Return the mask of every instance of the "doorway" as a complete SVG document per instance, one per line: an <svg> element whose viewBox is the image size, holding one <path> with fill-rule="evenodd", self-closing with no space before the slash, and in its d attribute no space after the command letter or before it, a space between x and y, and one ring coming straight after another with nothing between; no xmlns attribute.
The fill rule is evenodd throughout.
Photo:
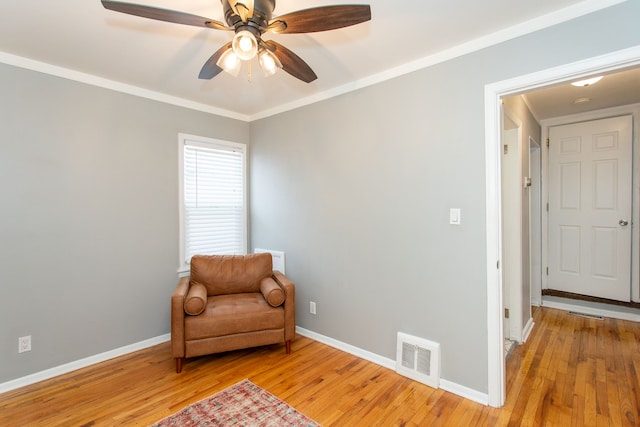
<svg viewBox="0 0 640 427"><path fill-rule="evenodd" d="M604 73L640 65L640 46L603 56L593 58L564 66L545 70L531 74L485 86L485 150L486 184L487 284L488 362L488 404L497 408L503 405L506 397L505 382L505 369L503 353L504 339L502 285L501 271L502 235L502 220L500 146L501 116L500 101L502 97L513 95L597 73Z"/></svg>

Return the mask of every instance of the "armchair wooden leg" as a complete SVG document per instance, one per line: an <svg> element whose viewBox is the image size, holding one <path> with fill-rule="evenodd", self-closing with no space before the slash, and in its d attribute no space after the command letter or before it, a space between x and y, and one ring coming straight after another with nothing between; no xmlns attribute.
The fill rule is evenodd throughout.
<svg viewBox="0 0 640 427"><path fill-rule="evenodd" d="M176 358L176 373L181 373L182 367L182 365L184 358Z"/></svg>
<svg viewBox="0 0 640 427"><path fill-rule="evenodd" d="M290 354L291 352L291 340L287 340L286 343L286 354Z"/></svg>

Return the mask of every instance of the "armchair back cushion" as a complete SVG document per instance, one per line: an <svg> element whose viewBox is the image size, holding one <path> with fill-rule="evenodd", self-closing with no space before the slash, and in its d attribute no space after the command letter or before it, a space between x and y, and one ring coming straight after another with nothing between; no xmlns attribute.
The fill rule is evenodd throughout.
<svg viewBox="0 0 640 427"><path fill-rule="evenodd" d="M190 279L192 284L201 283L206 287L208 296L226 295L230 294L260 292L261 279L272 276L272 258L270 253L262 253L239 256L215 256L197 255L191 258L191 266Z"/></svg>

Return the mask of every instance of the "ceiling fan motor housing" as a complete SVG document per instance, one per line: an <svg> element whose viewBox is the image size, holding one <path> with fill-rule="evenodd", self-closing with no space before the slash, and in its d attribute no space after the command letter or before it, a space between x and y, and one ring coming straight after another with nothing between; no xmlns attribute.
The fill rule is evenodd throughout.
<svg viewBox="0 0 640 427"><path fill-rule="evenodd" d="M253 15L248 18L246 23L244 23L239 15L233 9L228 0L221 0L223 7L225 19L226 23L237 32L241 30L248 30L258 37L263 33L271 19L273 11L275 7L275 0L245 0L253 2ZM238 3L242 3L240 0Z"/></svg>

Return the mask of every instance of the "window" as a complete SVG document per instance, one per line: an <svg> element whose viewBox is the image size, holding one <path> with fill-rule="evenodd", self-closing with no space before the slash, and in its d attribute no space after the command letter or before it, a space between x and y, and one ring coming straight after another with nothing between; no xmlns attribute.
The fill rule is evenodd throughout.
<svg viewBox="0 0 640 427"><path fill-rule="evenodd" d="M245 145L241 144L189 135L179 134L180 191L180 271L187 271L192 256L198 254L246 254L246 202L245 179Z"/></svg>

